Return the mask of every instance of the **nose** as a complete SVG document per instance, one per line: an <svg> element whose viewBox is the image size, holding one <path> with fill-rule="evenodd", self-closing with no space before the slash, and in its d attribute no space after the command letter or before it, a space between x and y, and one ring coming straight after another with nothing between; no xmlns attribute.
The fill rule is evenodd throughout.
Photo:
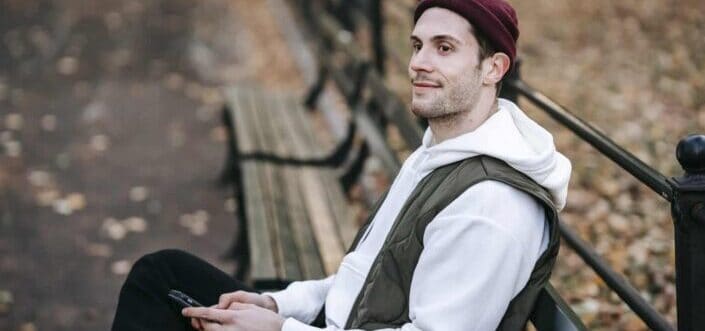
<svg viewBox="0 0 705 331"><path fill-rule="evenodd" d="M413 78L413 73L424 72L433 72L433 67L428 55L425 47L423 47L417 51L417 52L413 53L410 59L409 66L409 73Z"/></svg>

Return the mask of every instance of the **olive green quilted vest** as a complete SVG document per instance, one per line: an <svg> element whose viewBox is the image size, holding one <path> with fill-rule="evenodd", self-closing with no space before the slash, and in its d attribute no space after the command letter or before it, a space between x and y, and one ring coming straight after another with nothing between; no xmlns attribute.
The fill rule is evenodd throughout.
<svg viewBox="0 0 705 331"><path fill-rule="evenodd" d="M477 156L438 168L424 178L412 192L390 230L380 251L372 265L360 292L354 303L345 328L372 330L384 328L398 328L411 321L409 317L409 294L413 274L423 248L423 238L426 228L436 215L470 187L479 182L487 180L494 180L507 184L531 195L544 205L549 228L550 240L547 248L538 259L527 284L510 303L497 330L523 330L539 292L548 280L559 248L558 215L548 192L532 180L500 160L485 156ZM367 224L360 229L349 251L352 251L360 240L384 199L384 196L371 213Z"/></svg>

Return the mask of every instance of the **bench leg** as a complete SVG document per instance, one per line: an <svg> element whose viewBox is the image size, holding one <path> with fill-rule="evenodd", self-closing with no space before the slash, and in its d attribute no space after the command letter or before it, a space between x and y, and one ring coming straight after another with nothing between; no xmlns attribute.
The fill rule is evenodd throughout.
<svg viewBox="0 0 705 331"><path fill-rule="evenodd" d="M225 162L218 180L219 184L224 186L234 182L236 179L235 175L237 166L238 154L233 122L230 112L227 106L224 106L221 112L221 120L226 129L227 135L228 137L226 147L226 157Z"/></svg>
<svg viewBox="0 0 705 331"><path fill-rule="evenodd" d="M231 259L235 261L238 266L234 275L236 279L244 280L249 262L249 256L246 233L247 230L244 201L244 193L241 187L242 180L242 176L239 162L241 159L237 144L233 120L231 110L225 105L222 110L221 117L222 123L226 129L228 138L226 148L226 159L223 168L219 177L219 183L224 186L231 184L238 208L238 234L231 246L222 257Z"/></svg>
<svg viewBox="0 0 705 331"><path fill-rule="evenodd" d="M245 199L245 193L241 185L233 185L233 192L237 200L238 233L227 254L229 258L233 259L237 263L237 268L234 274L235 278L244 281L247 274L250 263L250 257L247 233L247 227ZM236 167L234 173L237 183L242 183L242 173L239 167Z"/></svg>
<svg viewBox="0 0 705 331"><path fill-rule="evenodd" d="M319 69L318 77L316 81L309 89L304 100L304 105L311 111L315 110L316 103L322 92L325 86L328 76L328 71L325 66L321 66Z"/></svg>
<svg viewBox="0 0 705 331"><path fill-rule="evenodd" d="M365 162L370 153L368 144L364 141L355 159L351 164L347 171L339 178L340 182L345 192L349 192L350 188L357 182L363 170Z"/></svg>
<svg viewBox="0 0 705 331"><path fill-rule="evenodd" d="M352 149L355 135L356 131L356 125L354 121L350 121L349 125L348 125L346 137L326 159L325 162L330 165L334 167L338 167L344 163L348 158Z"/></svg>

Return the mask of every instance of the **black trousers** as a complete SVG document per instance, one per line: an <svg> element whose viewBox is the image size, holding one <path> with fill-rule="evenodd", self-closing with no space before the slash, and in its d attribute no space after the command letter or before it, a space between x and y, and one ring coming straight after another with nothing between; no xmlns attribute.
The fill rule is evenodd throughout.
<svg viewBox="0 0 705 331"><path fill-rule="evenodd" d="M163 250L142 257L134 264L120 292L118 305L112 327L112 331L153 330L193 330L188 319L182 316L179 307L171 302L167 295L170 289L177 289L189 295L205 306L216 304L221 294L240 290L255 291L203 260L186 252L175 250Z"/></svg>
<svg viewBox="0 0 705 331"><path fill-rule="evenodd" d="M221 294L240 290L259 292L237 280L202 259L182 251L169 249L146 255L139 259L133 266L120 292L118 304L112 327L112 331L179 330L193 330L188 319L182 316L179 307L171 302L167 295L170 289L177 289L187 294L205 306L216 305ZM320 325L324 318L320 315L315 324Z"/></svg>

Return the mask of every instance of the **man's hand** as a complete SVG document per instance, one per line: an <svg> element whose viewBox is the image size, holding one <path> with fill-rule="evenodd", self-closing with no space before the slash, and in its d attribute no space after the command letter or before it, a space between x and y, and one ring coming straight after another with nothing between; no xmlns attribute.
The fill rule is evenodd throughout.
<svg viewBox="0 0 705 331"><path fill-rule="evenodd" d="M211 306L211 308L224 309L231 309L232 306L237 303L251 304L268 309L274 312L278 312L278 308L275 301L271 297L252 292L240 291L228 293L223 294L219 297L219 301L217 305ZM191 324L194 329L199 330L204 330L204 321L197 318L191 318Z"/></svg>
<svg viewBox="0 0 705 331"><path fill-rule="evenodd" d="M278 312L278 308L275 301L271 297L263 295L257 293L242 291L235 291L237 292L226 293L221 295L218 303L216 307L220 309L229 309L233 303L241 303L252 304L263 308L268 309L274 312Z"/></svg>
<svg viewBox="0 0 705 331"><path fill-rule="evenodd" d="M247 304L236 302L230 304L228 309L224 309L200 307L186 308L181 311L183 315L200 321L201 330L208 331L280 331L284 322L284 318L271 310L252 304Z"/></svg>

